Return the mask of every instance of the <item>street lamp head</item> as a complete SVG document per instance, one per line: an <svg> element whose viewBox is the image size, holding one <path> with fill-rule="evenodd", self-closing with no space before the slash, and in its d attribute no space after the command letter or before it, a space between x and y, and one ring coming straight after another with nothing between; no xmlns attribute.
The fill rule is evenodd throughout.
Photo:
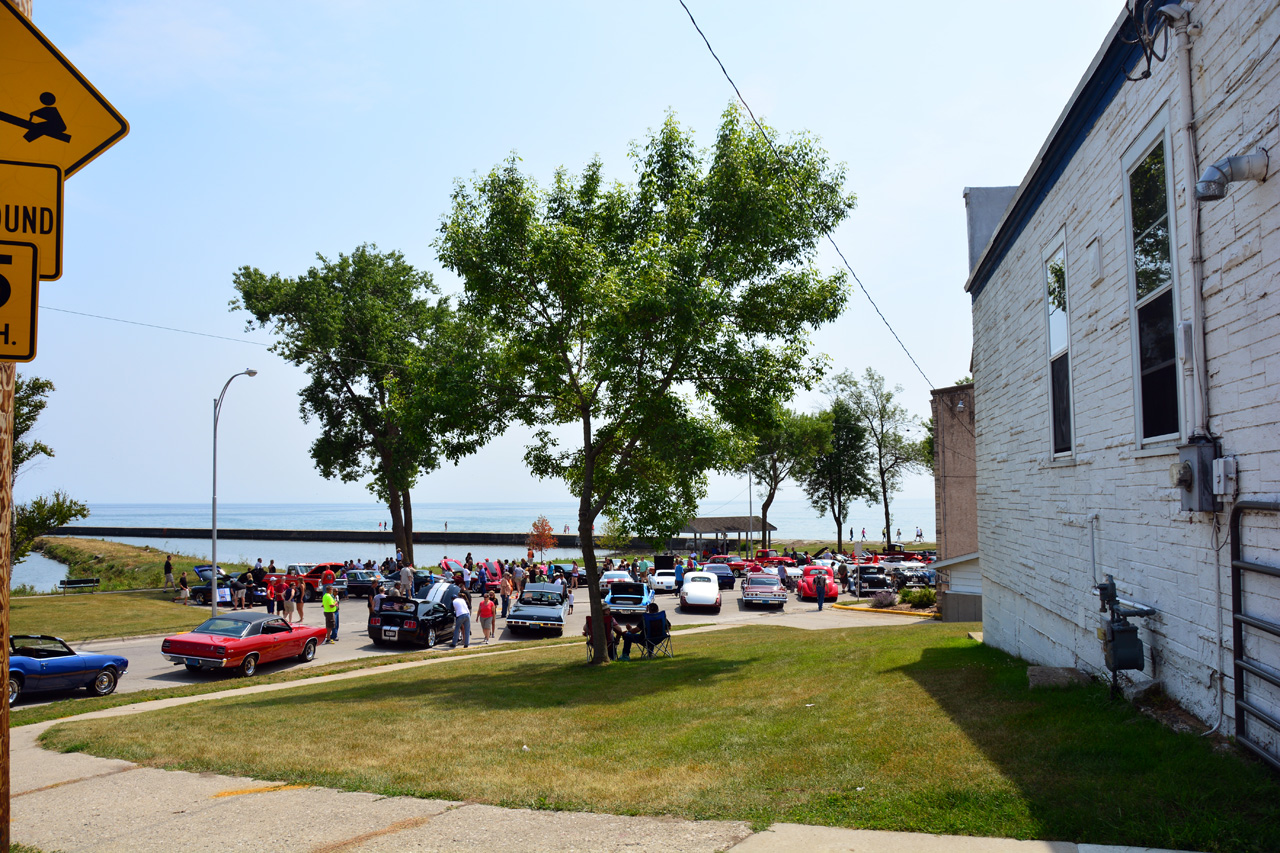
<svg viewBox="0 0 1280 853"><path fill-rule="evenodd" d="M254 369L247 369L243 372L250 377L253 377L257 375L258 371Z"/></svg>

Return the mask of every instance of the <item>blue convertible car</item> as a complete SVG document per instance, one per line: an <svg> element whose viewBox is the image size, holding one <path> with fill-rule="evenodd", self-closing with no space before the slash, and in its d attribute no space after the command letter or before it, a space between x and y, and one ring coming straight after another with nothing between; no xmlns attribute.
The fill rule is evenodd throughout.
<svg viewBox="0 0 1280 853"><path fill-rule="evenodd" d="M108 654L76 653L59 638L40 635L16 635L9 638L9 701L12 706L22 694L39 691L85 688L93 695L104 696L113 693L120 677L127 672L128 660L122 656Z"/></svg>

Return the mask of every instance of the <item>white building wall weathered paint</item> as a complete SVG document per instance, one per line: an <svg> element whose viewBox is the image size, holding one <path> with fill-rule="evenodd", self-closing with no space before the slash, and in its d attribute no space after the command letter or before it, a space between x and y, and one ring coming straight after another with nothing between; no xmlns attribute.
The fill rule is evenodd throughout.
<svg viewBox="0 0 1280 853"><path fill-rule="evenodd" d="M1218 718L1219 618L1225 631L1226 715L1231 709L1229 549L1225 546L1227 513L1184 513L1169 475L1179 441L1140 450L1136 437L1131 299L1122 156L1152 121L1167 123L1173 177L1177 319L1192 319L1189 206L1197 176L1185 172L1176 59L1173 49L1147 80L1122 85L973 303L977 428L979 548L984 579L984 640L1031 661L1104 672L1090 555L1090 516L1097 514L1097 573L1115 575L1121 597L1157 608L1157 616L1139 622L1148 653L1147 671L1134 680L1159 679L1179 702L1208 722ZM1238 461L1240 499L1280 501L1280 1L1221 0L1196 4L1191 18L1204 26L1191 47L1200 170L1224 156L1271 149L1270 181L1230 183L1226 199L1201 204L1210 431ZM1074 428L1072 457L1055 461L1051 447L1043 254L1062 231L1065 235ZM1273 518L1248 517L1246 547L1249 558L1280 565L1280 533ZM1262 583L1252 586L1255 612L1280 621L1280 598ZM1095 280L1088 245L1098 240L1102 275ZM1280 649L1259 648L1280 666Z"/></svg>

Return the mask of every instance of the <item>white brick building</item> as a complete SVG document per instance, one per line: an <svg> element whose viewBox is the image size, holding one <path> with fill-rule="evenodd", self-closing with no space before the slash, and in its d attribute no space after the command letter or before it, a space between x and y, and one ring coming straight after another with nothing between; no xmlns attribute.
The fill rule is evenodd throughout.
<svg viewBox="0 0 1280 853"><path fill-rule="evenodd" d="M1155 678L1182 705L1212 725L1224 714L1223 731L1234 732L1231 573L1226 521L1235 500L1280 501L1280 0L1216 0L1187 5L1189 16L1170 8L1168 56L1152 61L1149 78L1127 83L1147 66L1140 47L1124 43L1132 25L1122 13L1070 100L971 272L977 455L978 519L985 641L1038 664L1074 666L1105 676L1091 540L1099 576L1114 574L1121 598L1156 608L1156 616L1136 620L1146 647L1145 672L1125 673L1138 685ZM1239 473L1219 512L1182 510L1184 490L1171 484L1171 468L1199 433L1207 433L1208 456L1235 457ZM1197 179L1223 157L1256 153L1269 148L1269 180L1233 180L1220 200L1196 201ZM1274 513L1245 515L1245 558L1280 566L1280 526ZM1280 622L1280 578L1246 577L1247 612ZM1280 674L1280 644L1254 630L1243 645L1266 668ZM1254 700L1280 717L1280 692L1249 675ZM1256 165L1256 160L1235 162L1234 177ZM1192 264L1198 235L1203 272Z"/></svg>

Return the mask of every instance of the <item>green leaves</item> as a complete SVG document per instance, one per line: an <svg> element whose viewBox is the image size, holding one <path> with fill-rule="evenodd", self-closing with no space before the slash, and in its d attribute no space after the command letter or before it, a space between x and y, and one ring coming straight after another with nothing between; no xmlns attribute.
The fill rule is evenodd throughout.
<svg viewBox="0 0 1280 853"><path fill-rule="evenodd" d="M839 315L847 298L842 274L824 275L810 265L819 236L853 209L854 199L842 192L843 172L805 135L778 146L788 164L779 164L766 139L732 107L726 112L713 150L702 152L673 116L631 153L638 175L635 185L607 184L600 161L591 161L577 176L559 169L546 191L520 172L514 156L470 184L459 183L436 243L441 262L465 280L461 312L493 333L486 347L512 381L499 392L505 412L538 428L579 423L583 439L572 448L558 448L545 433L525 456L535 474L563 479L581 498L580 533L605 510L636 533L671 535L695 512L708 469L727 466L743 445L742 427L760 410L818 378L806 355L809 331Z"/></svg>

